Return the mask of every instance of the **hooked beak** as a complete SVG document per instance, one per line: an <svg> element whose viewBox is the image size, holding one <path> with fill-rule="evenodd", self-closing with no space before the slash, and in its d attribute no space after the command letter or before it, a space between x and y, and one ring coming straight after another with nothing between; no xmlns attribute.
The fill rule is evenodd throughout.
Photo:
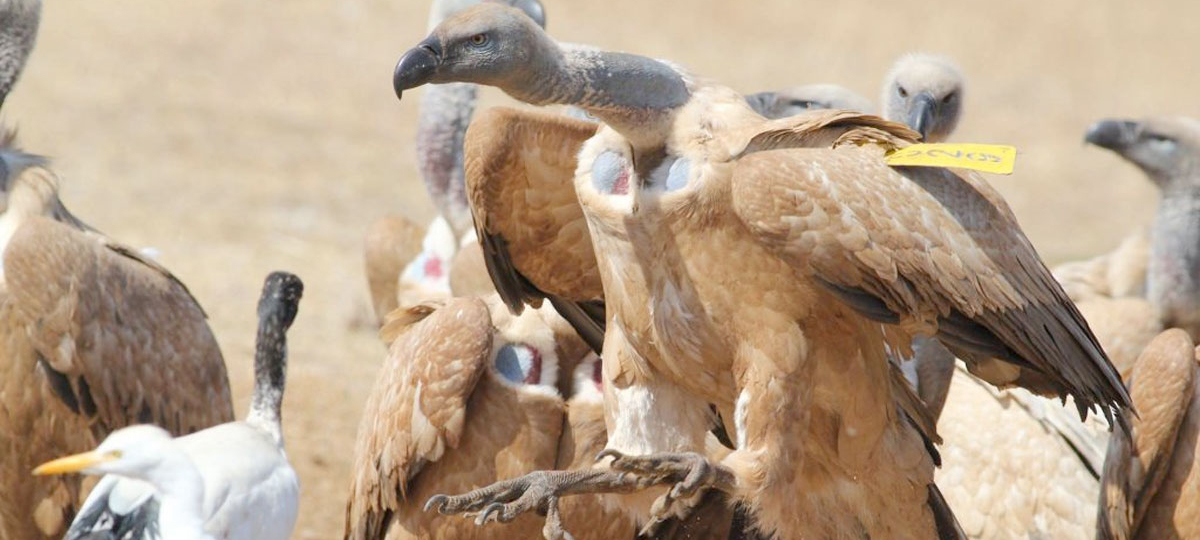
<svg viewBox="0 0 1200 540"><path fill-rule="evenodd" d="M923 141L926 140L933 121L933 116L935 104L934 98L929 93L921 93L915 97L911 111L907 122L909 126L920 134Z"/></svg>
<svg viewBox="0 0 1200 540"><path fill-rule="evenodd" d="M1131 121L1106 119L1096 122L1088 128L1085 137L1085 142L1112 150L1121 150L1133 143L1137 138L1139 123Z"/></svg>
<svg viewBox="0 0 1200 540"><path fill-rule="evenodd" d="M436 74L442 60L442 46L435 37L431 36L405 53L398 62L395 68L393 79L393 83L397 98L401 100L403 91L420 86L429 82Z"/></svg>
<svg viewBox="0 0 1200 540"><path fill-rule="evenodd" d="M34 469L32 474L38 476L72 473L82 471L88 469L106 462L114 461L117 457L106 454L100 454L94 451L82 453L53 460L41 465Z"/></svg>

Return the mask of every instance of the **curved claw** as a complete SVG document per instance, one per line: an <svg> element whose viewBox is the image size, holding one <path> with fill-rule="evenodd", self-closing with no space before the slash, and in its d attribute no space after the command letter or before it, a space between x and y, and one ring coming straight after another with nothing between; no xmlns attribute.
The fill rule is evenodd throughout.
<svg viewBox="0 0 1200 540"><path fill-rule="evenodd" d="M624 456L624 454L614 449L606 448L599 452L595 458L595 461L600 461L607 457L611 457L615 461L622 459Z"/></svg>
<svg viewBox="0 0 1200 540"><path fill-rule="evenodd" d="M504 503L494 502L489 504L481 510L474 523L478 526L483 526L493 514L497 514L497 521L504 522L503 517Z"/></svg>
<svg viewBox="0 0 1200 540"><path fill-rule="evenodd" d="M423 509L424 512L428 512L432 509L436 507L437 511L444 514L443 510L446 504L449 500L449 496L442 494L437 494L428 499Z"/></svg>

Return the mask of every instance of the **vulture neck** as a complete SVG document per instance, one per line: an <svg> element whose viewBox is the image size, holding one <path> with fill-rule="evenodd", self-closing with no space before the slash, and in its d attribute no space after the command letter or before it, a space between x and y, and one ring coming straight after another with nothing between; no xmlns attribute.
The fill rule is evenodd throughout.
<svg viewBox="0 0 1200 540"><path fill-rule="evenodd" d="M281 427L281 407L286 379L286 328L277 317L269 313L260 318L256 343L255 366L255 384L250 411L246 421L270 434L277 444L282 446L283 442Z"/></svg>
<svg viewBox="0 0 1200 540"><path fill-rule="evenodd" d="M689 101L691 94L683 75L666 63L645 57L623 53L601 51L576 45L559 45L546 38L543 47L550 53L541 55L543 65L533 65L531 74L522 73L521 89L508 92L518 99L536 105L556 104L573 105L583 109L614 129L631 142L636 154L663 148L670 131L675 112Z"/></svg>
<svg viewBox="0 0 1200 540"><path fill-rule="evenodd" d="M175 444L170 444L162 455L162 459L146 476L145 480L154 486L160 496L159 525L162 538L177 538L181 540L208 540L212 538L204 530L205 521L203 514L204 481L195 466Z"/></svg>
<svg viewBox="0 0 1200 540"><path fill-rule="evenodd" d="M435 205L450 222L456 234L461 234L474 229L465 190L463 145L464 137L475 107L477 89L476 85L467 83L448 83L428 86L422 99L418 118L417 145L418 161L427 190Z"/></svg>
<svg viewBox="0 0 1200 540"><path fill-rule="evenodd" d="M40 0L7 0L0 10L0 105L11 90L19 76L34 45L40 20L41 4Z"/></svg>
<svg viewBox="0 0 1200 540"><path fill-rule="evenodd" d="M1164 187L1152 231L1151 252L1147 275L1147 296L1161 310L1166 326L1178 326L1188 331L1194 339L1200 337L1200 188L1191 186L1177 187L1168 185Z"/></svg>

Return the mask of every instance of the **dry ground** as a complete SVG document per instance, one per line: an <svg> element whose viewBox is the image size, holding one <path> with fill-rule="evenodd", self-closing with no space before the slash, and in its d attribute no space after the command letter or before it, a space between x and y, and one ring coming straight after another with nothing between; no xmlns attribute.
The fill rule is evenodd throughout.
<svg viewBox="0 0 1200 540"><path fill-rule="evenodd" d="M358 415L384 350L361 322L368 318L359 239L371 218L395 211L425 221L432 213L415 173L413 142L417 98L398 103L391 90L390 73L399 54L424 36L426 1L330 0L168 2L160 0L52 0L46 5L39 44L4 114L29 149L54 157L65 184L65 199L78 215L122 241L161 250L161 260L187 282L208 311L226 356L241 410L250 387L254 305L263 276L272 269L290 269L303 277L308 287L294 330L285 419L290 455L300 472L304 494L296 538L338 537ZM1185 0L1135 3L1086 0L979 2L863 2L667 0L547 1L550 30L558 38L668 58L747 92L811 82L839 82L875 98L880 77L900 51L924 50L954 54L971 80L959 140L1016 144L1020 150L1017 175L993 178L1049 261L1082 257L1107 249L1152 214L1155 193L1137 172L1105 152L1081 145L1082 132L1091 120L1108 115L1199 114L1193 97L1200 75L1194 64L1200 3ZM507 99L490 90L485 100L496 104Z"/></svg>

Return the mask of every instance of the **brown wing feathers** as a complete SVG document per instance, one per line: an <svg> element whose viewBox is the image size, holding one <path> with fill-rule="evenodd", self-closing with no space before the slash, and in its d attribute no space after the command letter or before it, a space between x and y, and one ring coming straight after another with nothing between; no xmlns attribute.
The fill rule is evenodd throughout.
<svg viewBox="0 0 1200 540"><path fill-rule="evenodd" d="M477 115L468 130L464 142L467 189L488 272L500 296L512 312L520 313L526 303L537 306L547 298L594 350L599 351L604 337L603 294L586 224L573 187L575 159L583 143L594 134L597 125L554 115L504 108L492 108Z"/></svg>
<svg viewBox="0 0 1200 540"><path fill-rule="evenodd" d="M1038 392L1073 396L1082 411L1099 404L1110 421L1116 411L1129 405L1129 398L1119 378L1080 315L1046 269L997 194L976 176L937 169L897 171L884 165L877 150L788 149L754 153L738 160L734 175L734 207L757 236L865 316L888 323L897 320L938 322L939 337L967 359L998 358L1022 368L1019 376L993 383L1020 384Z"/></svg>

